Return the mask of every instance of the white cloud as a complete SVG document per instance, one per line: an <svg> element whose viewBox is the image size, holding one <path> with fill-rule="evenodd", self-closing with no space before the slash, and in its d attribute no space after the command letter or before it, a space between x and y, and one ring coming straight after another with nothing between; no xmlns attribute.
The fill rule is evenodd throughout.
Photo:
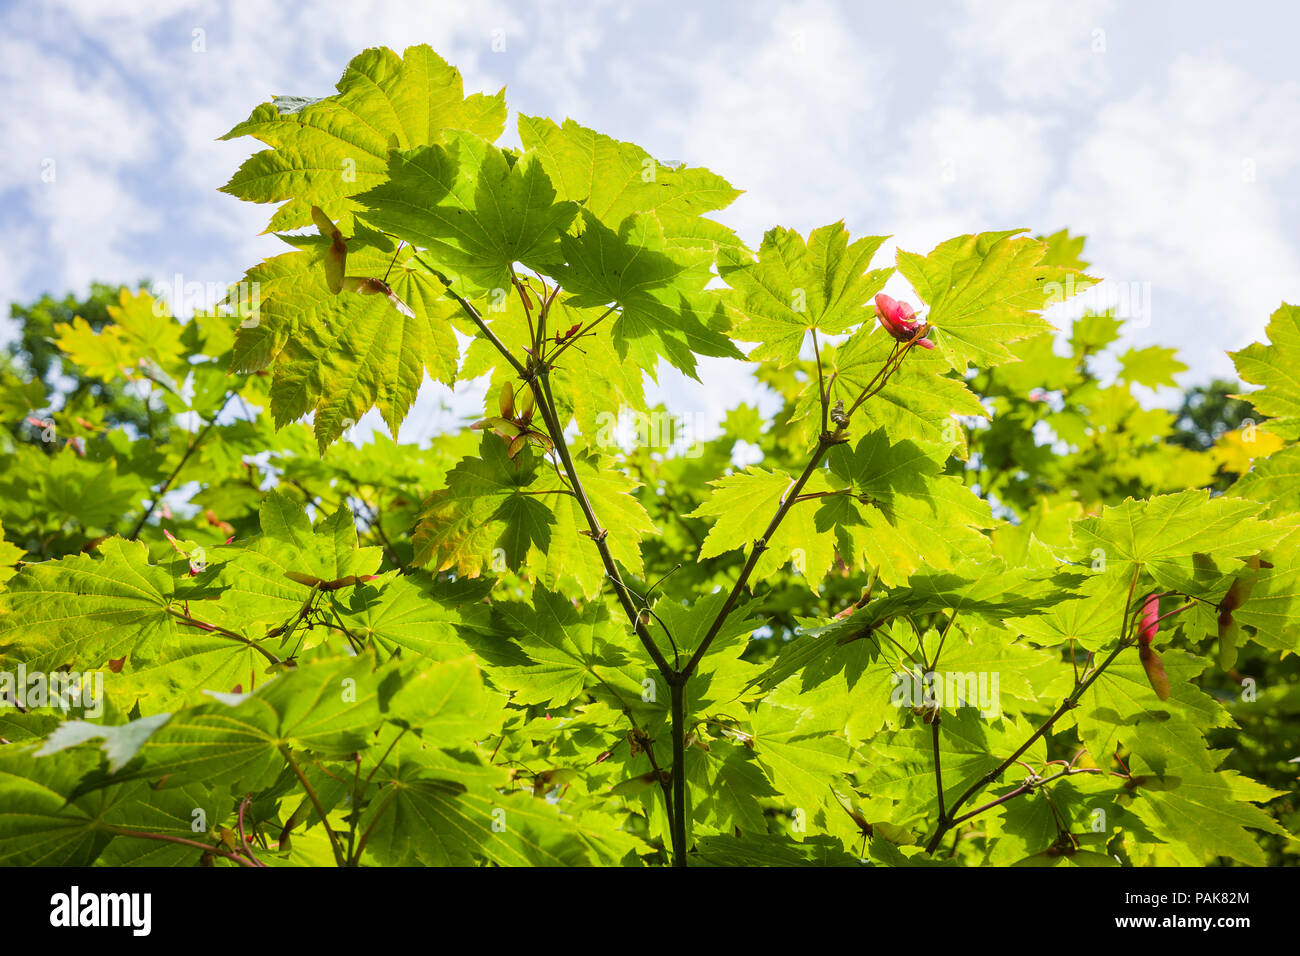
<svg viewBox="0 0 1300 956"><path fill-rule="evenodd" d="M1223 22L1121 9L1109 0L1053 5L1027 0L972 1L942 13L923 7L874 10L823 0L760 4L685 4L654 9L602 2L396 4L383 2L273 4L208 0L66 0L0 13L0 141L0 221L6 234L0 295L10 300L101 279L131 281L143 274L224 282L281 246L273 237L257 237L271 211L216 192L256 143L213 141L274 93L328 94L349 57L365 46L429 43L464 72L469 90L494 91L509 81L512 107L580 121L639 143L660 157L710 167L747 192L722 217L753 245L775 223L806 230L844 217L854 234L894 233L904 247L923 252L948 236L984 228L1070 229L1090 235L1088 254L1101 275L1152 282L1156 325L1142 335L1181 346L1196 376L1230 370L1220 351L1261 337L1264 320L1282 298L1300 299L1300 210L1292 187L1300 160L1300 94L1295 81L1269 82L1260 57L1287 52L1285 30L1239 16ZM705 361L702 387L667 372L660 393L676 406L717 416L732 402L757 395L741 363ZM1244 44L1223 43L1223 58L1175 53L1234 33ZM40 182L41 159L57 160L56 183ZM1106 53L1096 52L1097 28L1105 31ZM203 30L203 52L193 51L195 28Z"/></svg>
<svg viewBox="0 0 1300 956"><path fill-rule="evenodd" d="M842 218L877 189L869 156L883 131L885 101L889 88L888 57L863 54L862 38L834 5L814 1L782 6L771 17L740 18L727 29L699 29L692 44L671 44L667 53L649 58L622 82L637 89L645 105L639 126L650 129L643 139L673 153L662 157L710 167L746 191L722 217L755 246L764 229L777 224L806 229Z"/></svg>
<svg viewBox="0 0 1300 956"><path fill-rule="evenodd" d="M942 106L912 122L901 139L894 169L883 181L895 203L893 220L898 224L900 241L907 245L915 236L926 249L947 238L967 232L1031 225L1056 170L1048 139L1058 124L1049 118L1019 111L982 115L969 108Z"/></svg>
<svg viewBox="0 0 1300 956"><path fill-rule="evenodd" d="M1109 85L1109 34L1107 27L1115 4L1110 0L1072 0L1068 3L1052 3L1041 0L967 0L963 5L966 16L944 18L955 55L950 67L965 83L988 79L1008 100L1036 102L1066 99L1099 93Z"/></svg>
<svg viewBox="0 0 1300 956"><path fill-rule="evenodd" d="M1078 138L1068 169L1049 205L1056 220L1089 234L1094 270L1119 281L1152 283L1153 325L1140 339L1178 345L1206 372L1230 373L1232 367L1222 352L1260 337L1265 318L1285 297L1293 301L1300 295L1300 257L1293 223L1284 218L1276 198L1300 163L1300 85L1275 86L1259 83L1227 64L1181 58L1170 65L1165 89L1140 91L1099 111L1095 125Z"/></svg>
<svg viewBox="0 0 1300 956"><path fill-rule="evenodd" d="M64 285L83 286L98 275L135 279L141 264L134 243L145 241L159 221L148 203L140 201L125 181L133 168L149 159L154 128L152 117L133 115L130 91L118 76L81 65L74 58L55 58L10 34L0 45L0 89L10 104L0 118L0 139L7 143L0 166L8 218L21 206L31 216L23 229L33 243L23 251L39 253L39 260L26 259L48 278L41 286L58 293ZM0 289L12 296L26 283L11 265Z"/></svg>

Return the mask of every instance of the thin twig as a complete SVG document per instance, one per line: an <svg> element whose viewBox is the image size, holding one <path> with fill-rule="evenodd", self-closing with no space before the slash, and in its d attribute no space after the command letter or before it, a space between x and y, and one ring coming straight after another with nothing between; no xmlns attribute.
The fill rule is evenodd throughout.
<svg viewBox="0 0 1300 956"><path fill-rule="evenodd" d="M1048 733L1060 717L1076 706L1081 696L1104 672L1123 650L1132 645L1127 638L1129 613L1133 604L1132 597L1140 569L1135 568L1130 585L1123 620L1123 628L1117 645L1104 661L1083 679L1051 714L1016 751L997 766L970 785L954 802L948 812L954 815L960 806L981 789L1001 776L1010 765L1018 760L1038 739ZM941 817L937 828L926 847L926 853L933 853L944 833L954 825L956 821L947 817Z"/></svg>
<svg viewBox="0 0 1300 956"><path fill-rule="evenodd" d="M214 415L188 444L186 450L179 461L151 499L148 506L128 536L128 540L136 540L150 517L192 455L202 444L207 435L216 424L217 420L235 393L229 392L219 409Z"/></svg>
<svg viewBox="0 0 1300 956"><path fill-rule="evenodd" d="M290 767L298 778L316 810L327 835L338 866L343 867L346 862L337 836L329 824L328 817L316 793L292 754L291 750L285 745L281 745L280 751Z"/></svg>
<svg viewBox="0 0 1300 956"><path fill-rule="evenodd" d="M262 865L236 854L224 851L207 844L181 837L146 832L117 827L110 827L110 832L117 836L153 840L178 844L200 849L209 854L232 860L242 866L255 867Z"/></svg>

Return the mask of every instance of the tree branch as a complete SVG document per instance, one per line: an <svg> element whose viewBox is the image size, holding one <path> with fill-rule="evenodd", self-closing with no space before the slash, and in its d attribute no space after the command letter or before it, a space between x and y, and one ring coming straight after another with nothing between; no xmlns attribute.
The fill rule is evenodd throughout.
<svg viewBox="0 0 1300 956"><path fill-rule="evenodd" d="M128 540L136 540L150 517L181 471L192 455L202 444L207 435L215 425L218 418L236 393L228 392L221 406L213 416L189 443L182 457L151 499L150 503L128 536Z"/></svg>
<svg viewBox="0 0 1300 956"><path fill-rule="evenodd" d="M302 785L316 810L327 835L338 866L342 867L346 865L345 858L337 836L329 824L327 815L316 793L287 746L282 745L280 749L282 754Z"/></svg>
<svg viewBox="0 0 1300 956"><path fill-rule="evenodd" d="M1060 717L1076 706L1080 697L1092 685L1123 650L1131 645L1122 638L1116 647L1102 663L1067 696L1057 708L1014 753L974 783L955 800L949 810L949 814L956 813L957 809L981 789L995 780L1042 736L1048 732ZM947 816L942 816L938 828L926 846L926 853L933 853L942 837L957 821Z"/></svg>
<svg viewBox="0 0 1300 956"><path fill-rule="evenodd" d="M522 376L527 376L527 371L522 363L511 354L509 350L499 338L487 325L480 314L473 306L451 287L450 280L423 260L418 254L413 254L413 258L444 283L446 294L459 304L461 308L474 323L482 334L512 366Z"/></svg>
<svg viewBox="0 0 1300 956"><path fill-rule="evenodd" d="M210 845L197 841L181 837L135 830L119 827L110 827L110 832L115 835L132 838L147 839L178 844L196 848L210 854L231 860L242 866L254 868L263 865L236 854L227 852Z"/></svg>
<svg viewBox="0 0 1300 956"><path fill-rule="evenodd" d="M615 585L615 591L622 606L638 637L665 679L672 685L676 673L653 640L638 610L631 600L606 540L608 533L600 524L573 461L564 436L549 383L549 368L541 365L532 380L538 408L541 412L578 504L588 524L589 535L597 547L607 574Z"/></svg>
<svg viewBox="0 0 1300 956"><path fill-rule="evenodd" d="M207 632L216 634L244 644L256 651L268 660L272 664L279 665L285 662L256 642L238 633L220 626L200 621L188 615L188 611L180 612L173 608L168 608L168 613L172 616L177 618L185 625Z"/></svg>
<svg viewBox="0 0 1300 956"><path fill-rule="evenodd" d="M819 437L817 446L804 470L783 497L776 512L761 536L755 542L737 580L722 607L694 653L681 672L682 680L688 679L694 671L721 629L745 587L763 553L767 550L767 544L815 471L829 448L846 440L842 435L844 429L842 425L835 433L822 433Z"/></svg>
<svg viewBox="0 0 1300 956"><path fill-rule="evenodd" d="M942 820L947 818L945 806L940 753L940 733L941 711L935 709L931 723L933 755L939 817Z"/></svg>

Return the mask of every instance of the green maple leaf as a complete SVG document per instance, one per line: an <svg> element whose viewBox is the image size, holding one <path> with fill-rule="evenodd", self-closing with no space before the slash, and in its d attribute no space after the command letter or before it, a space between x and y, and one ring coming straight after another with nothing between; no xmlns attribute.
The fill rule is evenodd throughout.
<svg viewBox="0 0 1300 956"><path fill-rule="evenodd" d="M255 692L255 697L273 709L277 717L277 738L321 757L344 758L372 744L373 731L385 716L426 717L436 727L440 694L449 693L464 681L476 680L477 670L457 662L436 662L427 671L443 678L444 688L432 688L432 699L421 701L403 693L410 678L399 665L391 663L377 667L372 651L348 657L315 659L276 677ZM159 759L157 751L145 754L151 762ZM165 726L157 737L169 729Z"/></svg>
<svg viewBox="0 0 1300 956"><path fill-rule="evenodd" d="M554 516L540 496L525 496L539 479L558 489L560 479L539 467L538 460L529 453L509 460L505 441L489 433L482 438L477 457L465 457L448 473L446 487L435 492L426 500L414 538L416 563L430 563L435 571L454 569L456 573L473 578L502 559L511 567L520 568L532 543L548 544Z"/></svg>
<svg viewBox="0 0 1300 956"><path fill-rule="evenodd" d="M1263 386L1263 390L1238 396L1251 402L1260 414L1276 420L1268 423L1269 430L1285 438L1300 438L1300 365L1300 307L1283 303L1271 316L1266 329L1271 344L1254 343L1231 355L1242 379L1248 383Z"/></svg>
<svg viewBox="0 0 1300 956"><path fill-rule="evenodd" d="M883 429L877 429L859 440L855 446L839 445L832 448L829 456L831 471L851 484L851 491L859 497L866 497L888 515L895 515L904 499L927 497L931 486L941 473L941 464L934 459L932 452L912 441L891 443Z"/></svg>
<svg viewBox="0 0 1300 956"><path fill-rule="evenodd" d="M4 526L0 523L0 585L2 585L17 573L16 565L26 554L25 550L4 539Z"/></svg>
<svg viewBox="0 0 1300 956"><path fill-rule="evenodd" d="M1286 512L1300 512L1300 445L1290 445L1265 458L1257 459L1253 462L1249 471L1235 482L1229 490L1232 496L1270 503L1269 516L1279 516Z"/></svg>
<svg viewBox="0 0 1300 956"><path fill-rule="evenodd" d="M149 564L146 546L114 536L99 545L100 559L83 553L51 561L27 564L8 584L0 599L7 613L0 617L0 645L7 661L24 662L30 670L55 671L69 664L76 670L94 670L129 654L146 661L157 656L161 647L177 640L177 622L170 610L175 599L175 585L170 571Z"/></svg>
<svg viewBox="0 0 1300 956"><path fill-rule="evenodd" d="M442 142L446 129L465 130L494 141L504 129L506 109L503 94L463 96L461 75L426 45L409 47L401 57L386 48L368 49L352 59L337 86L339 94L319 99L281 97L257 107L248 119L224 135L223 140L250 135L273 148L253 154L222 189L244 200L267 203L289 200L273 214L268 231L290 229L309 224L312 204L347 229L357 206L352 197L387 180L389 148L407 149Z"/></svg>
<svg viewBox="0 0 1300 956"><path fill-rule="evenodd" d="M850 244L842 221L813 230L806 243L798 233L778 226L765 233L757 261L736 250L723 250L719 257L719 273L737 292L736 308L745 316L732 333L738 340L761 343L748 356L750 360L774 360L783 366L795 360L809 331L837 334L861 323L874 321L872 298L883 286L893 269L867 271L872 257L886 237L863 237Z"/></svg>
<svg viewBox="0 0 1300 956"><path fill-rule="evenodd" d="M818 619L797 618L801 633L782 649L775 662L751 681L761 689L775 689L766 696L768 701L806 711L830 732L846 734L848 739L860 744L872 738L886 725L896 726L899 712L890 695L891 675L900 666L895 649L878 641L873 633L865 640L849 640L840 644L837 629Z"/></svg>
<svg viewBox="0 0 1300 956"><path fill-rule="evenodd" d="M686 517L714 517L718 519L704 540L699 555L701 561L735 549L748 550L763 533L785 495L793 485L794 479L784 471L769 471L752 466L741 472L710 482L714 492ZM815 500L793 505L772 536L765 541L766 549L755 567L755 579L763 579L790 561L802 572L811 588L817 592L834 559L834 541L829 529L817 527ZM811 494L829 490L824 469L816 471L805 485L802 493Z"/></svg>
<svg viewBox="0 0 1300 956"><path fill-rule="evenodd" d="M282 768L284 746L306 749L321 758L342 758L369 747L382 719L427 719L426 731L462 731L494 727L480 706L475 715L445 714L442 703L472 690L478 671L471 662L437 662L418 666L424 670L414 676L420 692L400 694L416 669L393 662L377 668L373 653L350 657L317 659L286 672L250 694L220 695L220 700L138 720L97 734L105 738L105 748L116 765L128 764L119 780L166 780L167 786L195 782L240 785L251 791L269 783ZM57 730L41 753L50 754L86 739L86 733L60 734Z"/></svg>
<svg viewBox="0 0 1300 956"><path fill-rule="evenodd" d="M156 791L143 782L123 787L121 797L103 817L111 825L130 830L199 841L204 834L195 834L195 810L202 810L207 834L217 833L233 814L229 798L218 789L195 783ZM204 850L172 842L119 835L115 837L98 859L101 865L165 867L197 865Z"/></svg>
<svg viewBox="0 0 1300 956"><path fill-rule="evenodd" d="M38 526L45 529L55 530L70 525L86 529L113 530L124 517L136 508L141 497L148 494L137 476L119 474L119 461L113 458L97 462L87 462L71 448L65 447L45 460L43 469L36 475L36 487L29 492Z"/></svg>
<svg viewBox="0 0 1300 956"><path fill-rule="evenodd" d="M577 202L610 229L617 231L630 215L656 213L668 244L738 246L739 241L731 230L700 214L727 207L740 193L719 176L703 168L663 166L637 145L621 142L568 120L561 125L547 118L520 115L518 130L524 147L537 154L561 198Z"/></svg>
<svg viewBox="0 0 1300 956"><path fill-rule="evenodd" d="M18 421L29 415L34 411L49 408L49 403L44 382L37 376L28 381L10 370L0 370L0 415L11 421Z"/></svg>
<svg viewBox="0 0 1300 956"><path fill-rule="evenodd" d="M57 715L28 712L22 713L8 707L5 712L0 713L0 735L13 742L27 743L44 738L58 726L60 719Z"/></svg>
<svg viewBox="0 0 1300 956"><path fill-rule="evenodd" d="M78 794L80 782L96 770L99 757L94 749L83 748L49 759L35 759L31 747L8 745L0 753L0 866L88 866L96 859L113 836L104 823L119 795L101 790Z"/></svg>
<svg viewBox="0 0 1300 956"><path fill-rule="evenodd" d="M82 317L76 316L71 324L59 324L54 327L56 346L89 375L104 381L115 381L125 374L129 377L138 374L141 361L147 361L173 375L182 374L189 369L183 356L182 327L171 314L168 308L143 289L134 293L123 287L118 294L118 304L106 306L112 322L95 332Z"/></svg>
<svg viewBox="0 0 1300 956"><path fill-rule="evenodd" d="M1232 771L1213 771L1175 759L1156 765L1155 769L1176 782L1174 786L1160 790L1137 788L1140 796L1129 810L1149 827L1155 837L1187 849L1206 864L1223 856L1251 866L1267 866L1267 857L1248 828L1287 837L1288 833L1272 816L1249 801L1265 801L1280 794ZM1144 769L1140 761L1132 771L1140 775Z"/></svg>
<svg viewBox="0 0 1300 956"><path fill-rule="evenodd" d="M1248 601L1234 612L1234 617L1242 624L1255 627L1255 641L1263 646L1278 650L1295 652L1300 650L1300 528L1296 528L1296 519L1292 515L1286 522L1290 529L1285 538L1267 553L1273 568L1262 571Z"/></svg>
<svg viewBox="0 0 1300 956"><path fill-rule="evenodd" d="M862 556L868 566L877 567L884 583L897 584L924 566L948 568L965 556L974 557L989 549L981 530L994 524L989 506L970 491L959 477L942 475L941 453L908 440L891 443L882 428L863 437L851 451L847 445L836 446L829 454L831 473L848 485L846 493L824 498L815 515L818 529L837 528L842 540L841 553Z"/></svg>
<svg viewBox="0 0 1300 956"><path fill-rule="evenodd" d="M778 793L782 795L786 804L804 813L809 824L814 822L819 812L824 813L833 801L832 787L838 784L843 788L844 775L859 764L852 744L840 734L828 731L809 710L774 705L764 702L753 711L754 753Z"/></svg>
<svg viewBox="0 0 1300 956"><path fill-rule="evenodd" d="M1075 360L1098 353L1118 340L1124 322L1109 311L1100 313L1088 311L1076 319L1071 329L1070 344L1072 348L1072 356Z"/></svg>
<svg viewBox="0 0 1300 956"><path fill-rule="evenodd" d="M272 367L271 409L278 428L314 411L314 426L320 452L376 405L394 435L412 405L426 373L447 385L454 382L460 350L448 318L456 305L445 297L446 285L416 262L409 247L399 251L390 241L367 230L352 238L347 260L349 272L373 278L388 276L388 284L414 314L404 315L384 296L330 291L320 257L328 247L324 238L294 239L307 249L268 259L247 271L244 287L260 290L256 311L244 315L235 342L231 370L252 371Z"/></svg>
<svg viewBox="0 0 1300 956"><path fill-rule="evenodd" d="M1074 524L1075 540L1081 551L1089 554L1104 553L1107 567L1125 575L1137 565L1153 576L1157 583L1173 590L1200 590L1197 561L1242 559L1269 547L1283 536L1283 529L1255 517L1265 510L1261 503L1223 497L1211 498L1208 491L1187 490L1176 494L1157 496L1141 502L1130 498L1116 506L1104 508L1100 517L1085 519Z"/></svg>
<svg viewBox="0 0 1300 956"><path fill-rule="evenodd" d="M432 662L418 660L404 670L404 681L386 703L385 718L411 729L429 745L455 749L499 733L504 717L504 699L484 687L477 659L472 654L461 658Z"/></svg>
<svg viewBox="0 0 1300 956"><path fill-rule="evenodd" d="M363 813L361 829L372 834L366 850L385 866L418 863L432 866L465 865L484 859L501 866L565 866L616 862L632 849L637 841L617 829L617 820L608 814L586 813L580 807L571 812L523 793L503 794L496 789L509 783L509 774L502 768L488 766L478 754L466 753L452 757L425 751L405 751L392 757L376 776L382 787Z"/></svg>
<svg viewBox="0 0 1300 956"><path fill-rule="evenodd" d="M535 152L515 158L475 134L448 130L444 143L391 154L388 181L356 198L366 209L364 217L375 226L428 251L427 257L437 267L469 279L472 288L509 290L512 265L517 261L536 271L548 271L559 259L559 236L578 212L576 203L555 201L555 190Z"/></svg>
<svg viewBox="0 0 1300 956"><path fill-rule="evenodd" d="M1121 366L1118 379L1152 388L1167 387L1176 387L1175 375L1181 372L1187 371L1187 366L1176 358L1177 349L1152 346L1141 349L1130 349L1118 358Z"/></svg>
<svg viewBox="0 0 1300 956"><path fill-rule="evenodd" d="M498 606L501 629L514 640L527 656L527 663L491 669L493 680L513 693L513 702L520 704L543 704L559 707L579 697L588 685L612 678L611 672L627 663L627 628L624 622L614 622L603 604L592 603L581 612L560 595L538 588L534 590L533 606L517 603L506 603ZM639 684L633 683L637 697L640 691Z"/></svg>
<svg viewBox="0 0 1300 956"><path fill-rule="evenodd" d="M543 468L530 452L510 461L505 441L494 435L484 435L477 457L464 458L448 474L446 487L434 492L426 501L415 534L416 562L430 564L435 571L451 569L473 579L485 570L527 569L552 586L565 579L574 580L589 598L598 593L604 582L604 567L579 504L551 468ZM619 528L619 534L609 536L608 544L615 559L638 575L642 567L639 543L642 535L656 530L633 492L639 483L593 456L574 456L576 469L602 527Z"/></svg>
<svg viewBox="0 0 1300 956"><path fill-rule="evenodd" d="M371 581L364 600L339 603L337 609L344 625L356 636L371 643L385 654L410 653L437 660L462 657L476 644L475 637L496 634L490 622L490 609L482 602L489 589L482 583L463 579L454 581L431 579L424 575L389 573Z"/></svg>
<svg viewBox="0 0 1300 956"><path fill-rule="evenodd" d="M746 748L714 743L706 753L694 748L688 751L687 762L688 779L693 793L700 795L692 802L691 811L696 828L703 824L714 830L726 832L765 833L767 827L761 802L777 795L754 754Z"/></svg>
<svg viewBox="0 0 1300 956"><path fill-rule="evenodd" d="M1080 257L1086 241L1085 236L1071 236L1068 230L1063 229L1053 234L1034 236L1047 245L1047 251L1042 261L1046 264L1066 266L1083 272L1091 265Z"/></svg>
<svg viewBox="0 0 1300 956"><path fill-rule="evenodd" d="M1095 280L1069 267L1047 263L1047 244L1020 235L1025 229L962 236L943 242L925 257L900 250L897 257L898 268L931 310L923 318L936 328L930 337L954 370L964 371L971 362L984 369L1013 360L1008 344L1052 328L1037 312L1093 285Z"/></svg>
<svg viewBox="0 0 1300 956"><path fill-rule="evenodd" d="M1022 634L1043 645L1053 645L1075 641L1084 649L1095 650L1120 638L1130 577L1112 568L1108 573L1097 573L1087 576L1078 587L1078 596L1043 604L1033 616L1017 614L1007 622Z"/></svg>
<svg viewBox="0 0 1300 956"><path fill-rule="evenodd" d="M117 333L114 325L96 332L81 316L74 316L72 322L55 326L55 343L61 352L73 362L89 377L107 381L114 381L123 375L125 371L134 368L136 360L130 348Z"/></svg>
<svg viewBox="0 0 1300 956"><path fill-rule="evenodd" d="M571 295L570 304L582 308L618 305L622 310L612 327L612 341L621 359L630 355L653 378L659 357L697 380L695 355L743 358L728 336L721 297L706 288L715 254L710 246L673 247L666 243L663 225L654 213L629 216L616 231L588 214L584 214L582 234L562 236L561 245L568 264L554 270L554 275Z"/></svg>
<svg viewBox="0 0 1300 956"><path fill-rule="evenodd" d="M168 782L185 783L197 781L244 786L253 789L270 784L277 774L282 761L277 746L277 724L275 712L261 699L256 697L234 709L226 703L203 704L172 715L163 730L141 747L148 764L148 773L158 780L168 775Z"/></svg>
<svg viewBox="0 0 1300 956"><path fill-rule="evenodd" d="M312 592L309 586L288 576L292 574L329 582L349 577L374 574L382 558L381 549L374 547L360 548L350 512L343 508L312 526L302 506L274 488L269 491L259 510L261 534L208 551L210 580L222 587L220 602L216 606L227 618L213 623L227 623L254 638L265 638L265 629L292 620ZM202 619L209 607L194 604L191 609Z"/></svg>

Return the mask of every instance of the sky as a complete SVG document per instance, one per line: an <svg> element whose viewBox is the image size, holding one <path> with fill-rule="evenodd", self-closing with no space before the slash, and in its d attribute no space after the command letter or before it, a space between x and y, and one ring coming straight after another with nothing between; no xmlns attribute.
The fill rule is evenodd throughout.
<svg viewBox="0 0 1300 956"><path fill-rule="evenodd" d="M1268 315L1283 301L1300 302L1300 84L1292 46L1300 30L1300 4L1019 0L909 3L759 2L620 3L591 0L284 3L187 0L51 0L0 5L0 302L149 277L165 292L177 277L218 288L238 280L247 267L287 248L262 231L271 211L216 191L258 143L216 139L272 95L328 95L351 56L368 46L427 43L463 72L467 92L506 89L512 114L503 143L515 144L514 112L566 117L642 146L662 160L709 167L746 192L719 216L753 248L774 224L806 231L843 218L852 235L892 235L877 265L897 247L922 253L955 234L1020 227L1085 234L1091 274L1105 279L1085 304L1117 306L1128 319L1124 345L1178 345L1187 386L1233 372L1225 352L1263 338ZM715 420L739 398L757 398L741 363L705 360L699 385L665 373L658 393L673 407ZM483 394L463 394L446 409L446 390L428 383L400 438L415 441L447 426ZM895 276L886 290L906 297L906 282ZM13 335L12 322L0 318L0 340Z"/></svg>

